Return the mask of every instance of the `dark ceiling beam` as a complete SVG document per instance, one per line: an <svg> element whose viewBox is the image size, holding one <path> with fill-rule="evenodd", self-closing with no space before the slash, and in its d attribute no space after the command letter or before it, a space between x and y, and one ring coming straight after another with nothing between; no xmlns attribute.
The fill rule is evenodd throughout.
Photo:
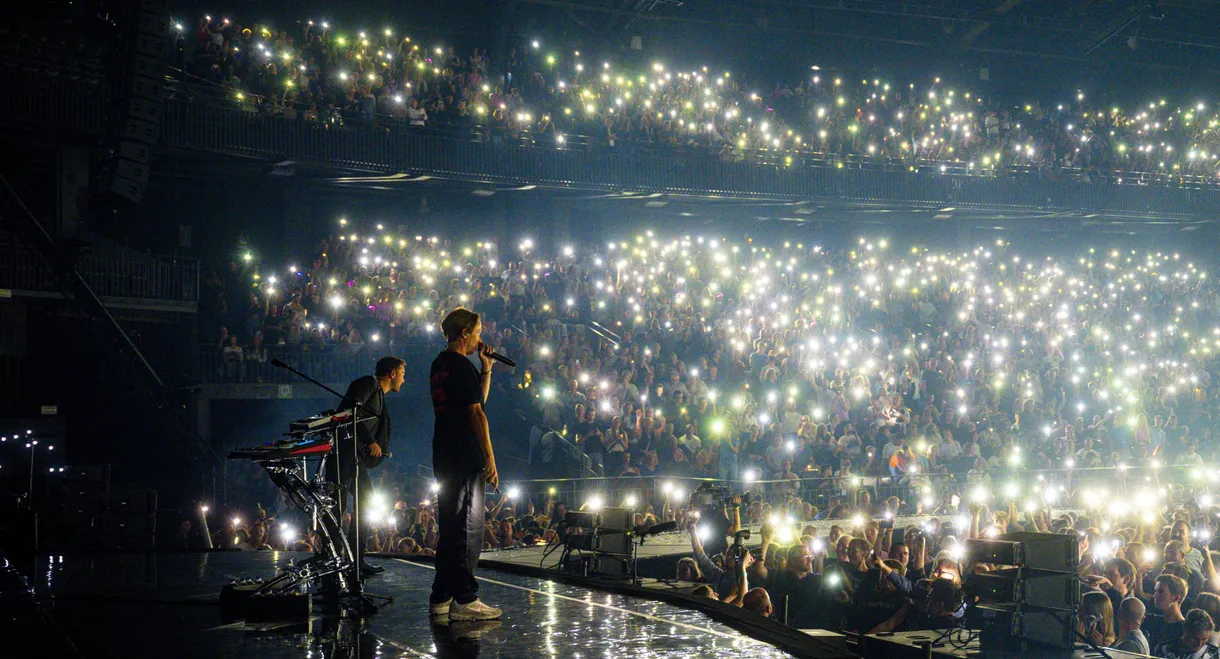
<svg viewBox="0 0 1220 659"><path fill-rule="evenodd" d="M992 20L988 19L979 19L968 31L961 41L962 45L970 45L980 36L992 26ZM998 17L1006 15L1022 2L1020 0L1002 0L999 4L993 7L988 13L990 17Z"/></svg>

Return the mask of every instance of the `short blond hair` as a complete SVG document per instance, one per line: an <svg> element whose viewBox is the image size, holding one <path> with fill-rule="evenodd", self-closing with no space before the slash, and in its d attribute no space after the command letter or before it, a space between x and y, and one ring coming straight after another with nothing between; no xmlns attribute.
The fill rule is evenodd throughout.
<svg viewBox="0 0 1220 659"><path fill-rule="evenodd" d="M451 342L460 338L463 331L471 331L480 323L480 315L477 313L463 307L457 307L446 315L441 324L441 330L447 341Z"/></svg>

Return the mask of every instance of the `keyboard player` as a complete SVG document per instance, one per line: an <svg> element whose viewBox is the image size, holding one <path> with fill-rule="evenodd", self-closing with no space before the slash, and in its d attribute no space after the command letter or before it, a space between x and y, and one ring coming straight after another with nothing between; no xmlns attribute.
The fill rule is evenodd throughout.
<svg viewBox="0 0 1220 659"><path fill-rule="evenodd" d="M339 458L339 472L344 491L339 497L340 517L350 510L348 500L354 484L358 479L363 528L362 541L370 537L372 532L366 512L371 509L373 490L368 470L377 467L387 455L391 436L391 421L385 398L386 393L399 391L405 379L405 361L392 355L378 359L374 375L358 378L350 384L339 409L344 410L353 409L359 420L355 439L358 443L360 458L355 461L352 439L349 433L341 432L339 445L336 452ZM363 562L364 547L355 543L356 519L348 528L348 540L360 561L362 576L383 572L384 568L369 565ZM329 456L326 469L327 478L332 480L335 473L333 458Z"/></svg>

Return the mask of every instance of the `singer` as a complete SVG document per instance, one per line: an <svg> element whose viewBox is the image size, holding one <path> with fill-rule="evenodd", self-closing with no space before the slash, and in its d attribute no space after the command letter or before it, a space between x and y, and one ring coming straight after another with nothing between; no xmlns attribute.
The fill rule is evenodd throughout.
<svg viewBox="0 0 1220 659"><path fill-rule="evenodd" d="M327 458L326 475L332 482L334 474L341 474L345 492L339 498L340 514L351 509L347 507L347 499L358 478L362 512L371 510L373 489L367 470L379 466L389 450L391 434L391 421L385 401L385 394L399 391L405 379L405 360L392 356L387 356L377 360L374 376L362 376L350 384L339 409L354 409L359 420L355 439L360 447L360 459L355 461L351 435L341 435L338 449L339 469L334 469L333 456ZM364 547L355 545L355 533L357 520L353 520L348 529L348 540L360 562L362 575L383 573L384 568L363 563ZM365 524L362 537L368 539L372 533L367 514L363 514L364 519L358 522Z"/></svg>
<svg viewBox="0 0 1220 659"><path fill-rule="evenodd" d="M430 388L435 417L433 444L434 475L440 487L437 502L438 542L436 552L436 574L429 602L429 616L447 616L452 621L492 620L501 617L501 610L484 603L477 598L478 584L473 575L481 552L485 520L484 484L497 488L499 482L487 418L483 408L489 393L493 358L491 349L480 341L482 327L479 314L459 306L442 319L441 328L448 344L431 365ZM477 352L482 369L477 371L468 357Z"/></svg>

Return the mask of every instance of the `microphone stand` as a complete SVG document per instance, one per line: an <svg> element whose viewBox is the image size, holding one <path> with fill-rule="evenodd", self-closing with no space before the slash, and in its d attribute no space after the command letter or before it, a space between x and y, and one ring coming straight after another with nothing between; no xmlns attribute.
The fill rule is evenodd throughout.
<svg viewBox="0 0 1220 659"><path fill-rule="evenodd" d="M355 587L349 595L358 601L350 607L356 612L364 614L374 613L379 606L373 601L374 597L384 601L383 606L392 602L394 598L368 595L363 592L363 578L361 571L363 560L363 547L361 533L361 517L360 490L358 474L360 462L358 431L360 421L359 412L361 408L372 416L376 416L366 404L353 400L352 414L353 478L352 488L353 496L352 522L355 547L350 548L353 564L350 570L349 580ZM301 372L279 359L271 359L272 365L288 371L326 391L339 398L341 404L346 397L323 383ZM338 496L342 497L342 473L339 467L339 448L336 441L335 454L336 483L339 489Z"/></svg>

